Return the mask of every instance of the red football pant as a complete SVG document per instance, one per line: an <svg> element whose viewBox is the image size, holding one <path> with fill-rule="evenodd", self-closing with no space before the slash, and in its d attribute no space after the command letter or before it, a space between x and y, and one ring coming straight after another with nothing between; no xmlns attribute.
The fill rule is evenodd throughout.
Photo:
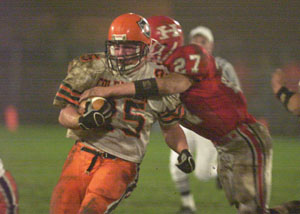
<svg viewBox="0 0 300 214"><path fill-rule="evenodd" d="M98 157L90 173L86 173L95 155L80 149L86 146L78 141L72 148L65 162L61 176L54 190L52 195L50 213L53 214L100 214L108 213L117 206L120 201L127 195L129 190L132 190L136 183L138 164L126 161L119 158L113 159Z"/></svg>

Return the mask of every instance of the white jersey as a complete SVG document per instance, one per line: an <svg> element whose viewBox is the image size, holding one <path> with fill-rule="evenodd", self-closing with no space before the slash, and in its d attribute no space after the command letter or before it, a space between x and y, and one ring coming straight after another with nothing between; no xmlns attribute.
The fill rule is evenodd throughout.
<svg viewBox="0 0 300 214"><path fill-rule="evenodd" d="M0 159L0 177L2 177L4 175L5 171L1 158Z"/></svg>
<svg viewBox="0 0 300 214"><path fill-rule="evenodd" d="M184 113L184 110L177 95L167 96L152 99L136 99L131 97L111 100L116 110L112 118L111 128L93 129L85 131L81 130L68 130L67 136L79 140L118 157L133 162L140 163L144 156L149 139L151 126L157 119L161 126L167 126L172 125L178 122ZM149 61L138 70L126 75L122 75L118 72L111 71L107 66L104 53L94 54L86 55L72 61L69 67L67 76L62 82L54 100L54 105L61 107L71 104L77 107L80 94L85 90L97 86L110 86L127 82L155 77L155 72L159 72L166 69Z"/></svg>
<svg viewBox="0 0 300 214"><path fill-rule="evenodd" d="M226 60L222 58L217 56L216 58L215 56L215 60L217 67L222 69L222 75L229 81L233 83L241 90L241 85L237 75L234 68L231 63L230 63Z"/></svg>

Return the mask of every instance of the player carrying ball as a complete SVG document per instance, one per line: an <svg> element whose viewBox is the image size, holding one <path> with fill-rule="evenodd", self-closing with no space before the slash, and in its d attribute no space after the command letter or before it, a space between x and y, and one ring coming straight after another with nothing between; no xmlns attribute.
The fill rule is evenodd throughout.
<svg viewBox="0 0 300 214"><path fill-rule="evenodd" d="M70 63L67 76L62 82L54 100L54 105L61 107L59 122L68 129L67 136L77 141L71 150L65 163L59 180L53 192L51 202L51 214L98 214L109 213L126 197L130 194L135 187L138 179L140 165L144 157L149 140L150 130L153 123L158 121L162 130L165 140L169 147L179 154L177 166L186 173L192 172L194 168L194 162L188 148L184 134L178 123L184 113L184 109L176 95L148 99L139 97L119 98L107 101L98 111L90 107L90 101L85 107L85 111L82 115L78 111L80 104L79 99L82 92L97 85L106 86L114 85L147 78L154 78L156 74L160 73L164 68L146 60L149 52L150 38L150 29L146 19L136 14L128 13L118 17L111 23L106 44L106 53L88 54L75 59Z"/></svg>

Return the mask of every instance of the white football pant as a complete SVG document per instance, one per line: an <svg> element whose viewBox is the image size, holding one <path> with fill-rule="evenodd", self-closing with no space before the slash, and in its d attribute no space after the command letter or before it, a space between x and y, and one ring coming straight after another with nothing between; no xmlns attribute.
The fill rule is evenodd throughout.
<svg viewBox="0 0 300 214"><path fill-rule="evenodd" d="M197 179L204 181L213 178L217 176L217 151L212 142L209 140L199 135L192 131L181 126L186 136L189 147L189 149L193 156L196 164L194 173ZM175 182L181 182L188 179L188 174L185 173L178 169L176 165L177 161L178 154L171 150L170 159L170 164L169 166L172 179Z"/></svg>

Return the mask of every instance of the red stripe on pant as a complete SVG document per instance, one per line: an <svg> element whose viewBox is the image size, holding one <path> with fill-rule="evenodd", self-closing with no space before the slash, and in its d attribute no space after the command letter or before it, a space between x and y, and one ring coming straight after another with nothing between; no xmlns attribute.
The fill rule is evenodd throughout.
<svg viewBox="0 0 300 214"><path fill-rule="evenodd" d="M254 154L253 153L257 166L258 166L256 172L257 173L255 179L257 183L258 193L260 206L264 209L264 212L266 210L264 192L264 169L265 163L263 150L262 145L261 145L259 140L252 131L247 125L242 125L244 126L239 127L239 131L246 137L250 147L255 151Z"/></svg>

